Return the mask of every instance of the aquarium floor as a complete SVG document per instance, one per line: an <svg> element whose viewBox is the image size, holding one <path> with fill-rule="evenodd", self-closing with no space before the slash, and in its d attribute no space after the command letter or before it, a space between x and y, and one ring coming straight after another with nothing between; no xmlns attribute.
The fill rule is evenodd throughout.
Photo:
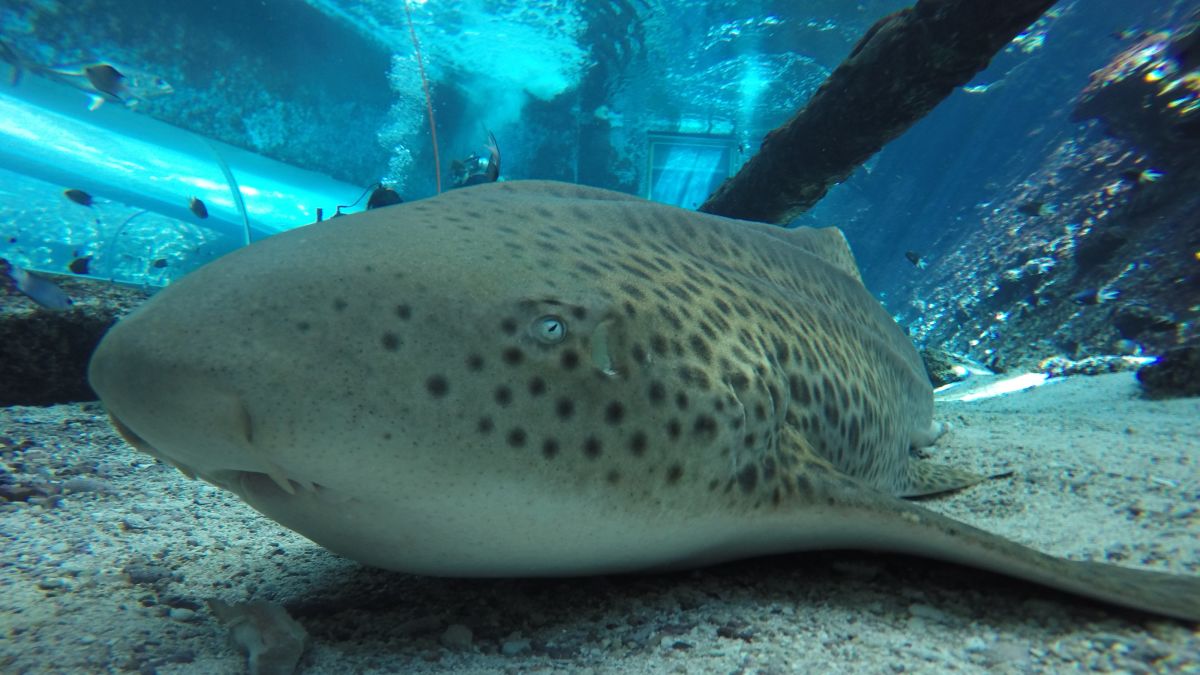
<svg viewBox="0 0 1200 675"><path fill-rule="evenodd" d="M1200 668L1200 636L1195 627L1105 606L972 569L901 556L835 552L782 556L669 575L540 580L465 580L422 578L367 569L329 553L255 513L231 496L132 451L112 432L96 404L0 409L0 438L8 489L29 488L33 497L0 506L0 671L8 673L93 672L223 673L243 671L247 663L203 603L210 597L232 602L263 600L284 606L309 632L310 642L299 673L535 672L606 673L962 673L1063 671L1194 672ZM932 454L987 473L1011 468L1016 474L926 504L932 508L1052 553L1200 575L1200 399L1155 402L1140 399L1130 373L1067 381L982 402L939 404L939 417L957 426Z"/></svg>

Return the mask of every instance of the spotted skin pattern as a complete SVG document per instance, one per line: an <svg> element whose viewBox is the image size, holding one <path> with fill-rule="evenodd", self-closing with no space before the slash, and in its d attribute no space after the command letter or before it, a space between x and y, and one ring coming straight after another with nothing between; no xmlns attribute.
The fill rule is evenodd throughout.
<svg viewBox="0 0 1200 675"><path fill-rule="evenodd" d="M900 498L966 487L978 476L915 459L912 449L937 439L931 389L916 350L862 283L845 239L836 228L788 230L691 212L607 191L550 182L514 181L481 186L289 231L222 258L165 290L115 327L96 352L89 375L118 428L133 445L236 494L263 513L336 552L372 565L439 576L566 575L684 567L779 551L855 547L913 552L987 568L1115 603L1182 618L1200 619L1198 579L1054 558L942 516Z"/></svg>

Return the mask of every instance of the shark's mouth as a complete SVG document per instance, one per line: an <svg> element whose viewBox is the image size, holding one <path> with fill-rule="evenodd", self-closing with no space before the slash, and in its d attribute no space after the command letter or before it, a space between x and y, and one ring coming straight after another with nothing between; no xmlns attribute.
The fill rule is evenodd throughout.
<svg viewBox="0 0 1200 675"><path fill-rule="evenodd" d="M160 457L153 447L126 425L115 415L109 412L109 418L111 423L121 437L137 450L150 454L156 457Z"/></svg>
<svg viewBox="0 0 1200 675"><path fill-rule="evenodd" d="M319 483L287 474L279 465L264 457L256 458L264 470L258 471L231 468L199 470L160 450L141 436L110 411L109 416L111 423L121 437L137 450L152 456L174 467L190 479L200 478L218 487L234 492L247 501L251 501L252 495L282 498L307 493L320 496L323 500L340 503L352 498L332 491Z"/></svg>

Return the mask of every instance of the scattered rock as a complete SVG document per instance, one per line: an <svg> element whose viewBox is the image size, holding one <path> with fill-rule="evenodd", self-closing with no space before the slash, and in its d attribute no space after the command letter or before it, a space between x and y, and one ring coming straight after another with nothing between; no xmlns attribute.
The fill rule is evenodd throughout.
<svg viewBox="0 0 1200 675"><path fill-rule="evenodd" d="M1128 238L1123 234L1109 230L1102 230L1088 236L1080 238L1076 246L1074 258L1076 265L1076 274L1078 275L1107 263L1116 257L1118 250L1128 242Z"/></svg>
<svg viewBox="0 0 1200 675"><path fill-rule="evenodd" d="M1195 163L1194 152L1200 137L1194 117L1174 101L1176 97L1163 94L1182 88L1200 67L1196 60L1196 45L1200 35L1200 23L1192 22L1177 30L1155 32L1129 47L1106 66L1092 74L1091 81L1081 94L1071 115L1073 122L1097 118L1109 134L1133 141L1140 147L1147 148L1157 161L1174 164ZM1163 67L1172 61L1170 70Z"/></svg>
<svg viewBox="0 0 1200 675"><path fill-rule="evenodd" d="M956 358L951 353L941 349L933 348L927 348L920 351L927 374L932 384L936 388L947 384L964 380L970 374L965 367L958 363Z"/></svg>
<svg viewBox="0 0 1200 675"><path fill-rule="evenodd" d="M184 608L172 608L168 610L167 617L173 620L183 622L191 622L196 620L198 616L196 612L192 610Z"/></svg>
<svg viewBox="0 0 1200 675"><path fill-rule="evenodd" d="M63 490L70 493L80 493L91 492L110 495L116 494L116 490L108 483L102 480L84 477L75 477L64 482L62 486Z"/></svg>
<svg viewBox="0 0 1200 675"><path fill-rule="evenodd" d="M1072 360L1061 356L1047 359L1041 363L1041 369L1048 375L1052 377L1060 377L1074 375L1087 375L1091 376L1109 373L1134 370L1146 363L1146 359L1137 357L1125 356L1103 356L1089 357L1078 360Z"/></svg>
<svg viewBox="0 0 1200 675"><path fill-rule="evenodd" d="M1145 304L1139 303L1125 303L1116 309L1113 316L1113 325L1124 339L1136 339L1147 332L1159 332L1174 331L1177 327L1178 323L1168 316L1155 312Z"/></svg>
<svg viewBox="0 0 1200 675"><path fill-rule="evenodd" d="M260 601L232 605L216 599L212 599L208 601L209 610L229 628L231 642L247 654L249 670L252 675L290 675L294 672L306 646L307 634L302 625L297 622L280 606Z"/></svg>
<svg viewBox="0 0 1200 675"><path fill-rule="evenodd" d="M47 310L34 304L7 284L0 283L0 392L0 405L47 405L77 401L95 400L95 396L87 382L87 365L92 352L102 336L117 318L143 302L149 296L145 291L94 281L65 277L60 284L67 293L78 300L68 311Z"/></svg>
<svg viewBox="0 0 1200 675"><path fill-rule="evenodd" d="M1200 396L1200 344L1193 344L1169 350L1153 362L1138 370L1137 377L1147 395L1156 398Z"/></svg>
<svg viewBox="0 0 1200 675"><path fill-rule="evenodd" d="M458 650L464 650L468 649L472 646L473 638L473 634L469 627L462 624L450 624L440 637L440 641L443 646L449 649Z"/></svg>
<svg viewBox="0 0 1200 675"><path fill-rule="evenodd" d="M165 567L155 565L139 563L130 563L125 566L124 571L128 577L131 584L137 585L142 584L153 584L163 579L169 579L172 575L171 570Z"/></svg>
<svg viewBox="0 0 1200 675"><path fill-rule="evenodd" d="M527 638L522 638L519 633L514 632L507 637L501 644L501 653L506 656L510 657L530 653L532 650L531 640Z"/></svg>

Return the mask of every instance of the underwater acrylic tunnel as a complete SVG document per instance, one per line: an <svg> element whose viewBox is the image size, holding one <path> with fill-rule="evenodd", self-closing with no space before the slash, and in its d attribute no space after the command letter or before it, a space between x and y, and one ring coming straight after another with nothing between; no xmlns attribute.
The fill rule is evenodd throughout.
<svg viewBox="0 0 1200 675"><path fill-rule="evenodd" d="M0 165L9 171L65 189L69 188L188 223L203 217L204 226L224 236L243 243L317 221L319 212L332 217L339 204L351 204L363 189L314 172L304 170L174 127L111 102L89 110L89 98L74 88L28 73L14 73L10 65L2 64L0 72L0 156ZM202 202L204 215L200 217L193 198ZM56 272L66 271L55 261Z"/></svg>

